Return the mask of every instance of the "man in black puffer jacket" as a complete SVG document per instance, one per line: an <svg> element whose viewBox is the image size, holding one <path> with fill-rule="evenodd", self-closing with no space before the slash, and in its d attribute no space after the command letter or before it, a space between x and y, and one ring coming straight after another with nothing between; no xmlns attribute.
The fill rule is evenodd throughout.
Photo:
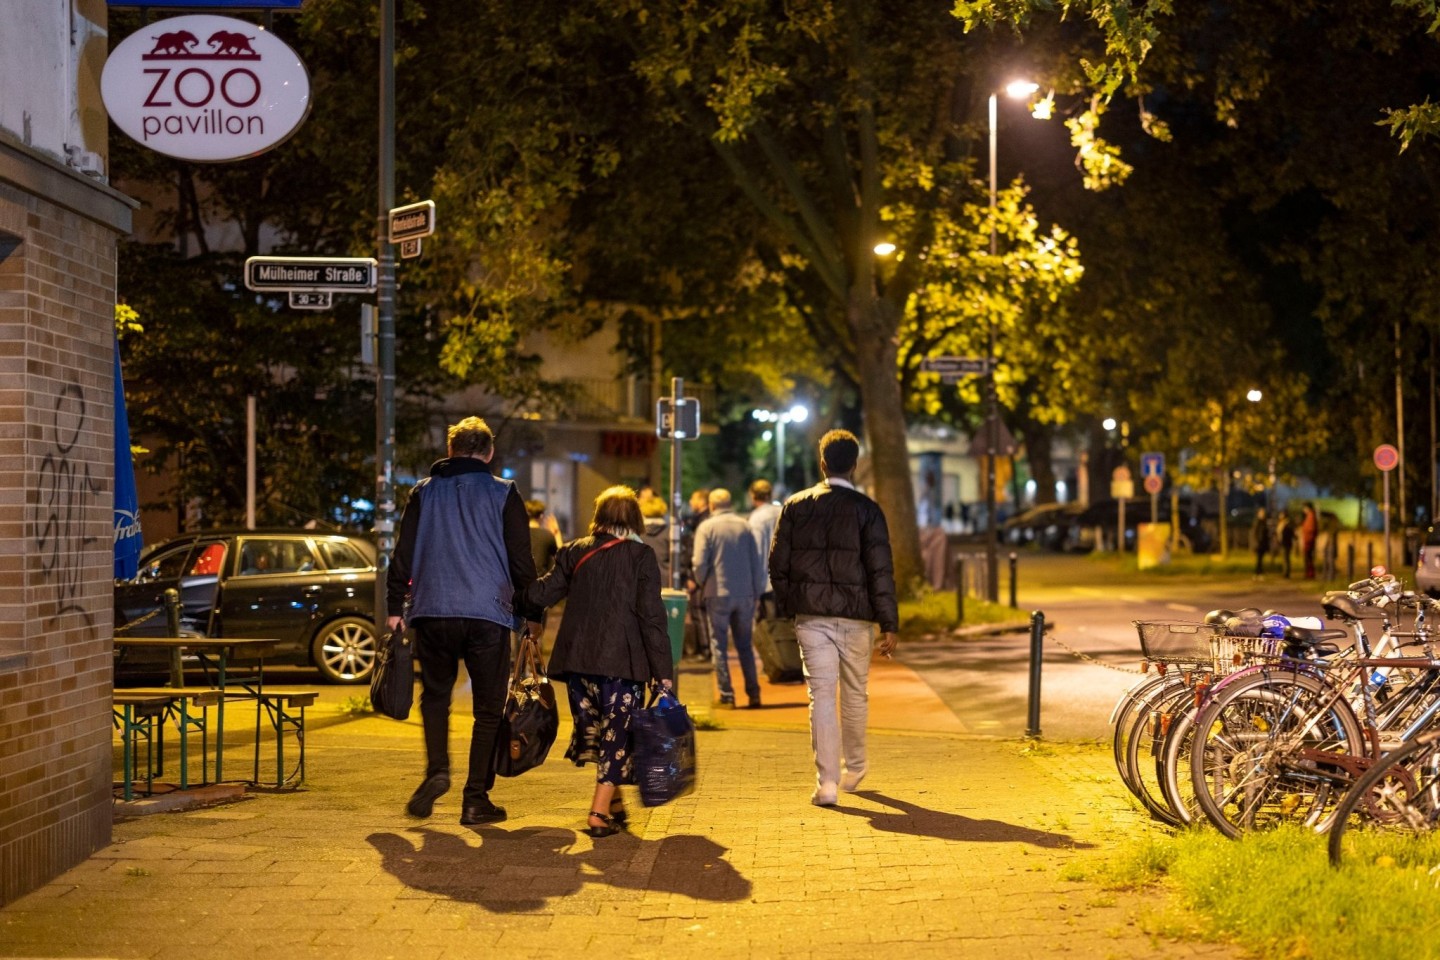
<svg viewBox="0 0 1440 960"><path fill-rule="evenodd" d="M865 741L868 673L877 622L881 633L878 650L888 658L897 644L898 618L891 549L885 517L876 502L855 490L852 479L859 452L858 440L847 430L831 430L820 440L820 463L824 481L787 499L779 518L770 555L769 567L779 617L793 618L806 673L817 784L811 802L822 807L836 804L838 787L855 792L867 771Z"/></svg>

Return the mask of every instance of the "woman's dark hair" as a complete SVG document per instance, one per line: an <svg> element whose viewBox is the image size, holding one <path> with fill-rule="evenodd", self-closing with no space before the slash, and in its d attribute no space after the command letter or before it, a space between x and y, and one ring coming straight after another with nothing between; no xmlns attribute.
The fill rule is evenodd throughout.
<svg viewBox="0 0 1440 960"><path fill-rule="evenodd" d="M617 485L606 489L596 498L594 514L589 530L592 535L603 530L611 531L619 529L628 530L638 535L644 534L644 523L638 499L634 490L625 485Z"/></svg>
<svg viewBox="0 0 1440 960"><path fill-rule="evenodd" d="M821 439L819 445L820 456L825 468L827 475L847 475L855 468L859 453L859 442L853 433L842 429L828 431Z"/></svg>

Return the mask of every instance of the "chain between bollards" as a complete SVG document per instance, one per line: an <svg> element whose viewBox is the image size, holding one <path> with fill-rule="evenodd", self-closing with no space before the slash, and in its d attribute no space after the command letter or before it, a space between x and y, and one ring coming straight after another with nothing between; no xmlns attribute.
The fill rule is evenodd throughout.
<svg viewBox="0 0 1440 960"><path fill-rule="evenodd" d="M1045 617L1042 611L1034 611L1031 616L1030 659L1027 725L1024 736L1028 738L1037 738L1041 737L1040 722L1040 693Z"/></svg>

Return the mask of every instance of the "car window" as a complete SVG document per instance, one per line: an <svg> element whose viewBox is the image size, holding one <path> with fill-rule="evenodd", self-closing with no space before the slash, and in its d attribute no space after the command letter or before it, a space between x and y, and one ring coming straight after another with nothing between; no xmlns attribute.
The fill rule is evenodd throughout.
<svg viewBox="0 0 1440 960"><path fill-rule="evenodd" d="M302 539L284 538L248 538L241 543L239 576L248 576L304 572L314 569L315 565L314 558L306 541Z"/></svg>
<svg viewBox="0 0 1440 960"><path fill-rule="evenodd" d="M187 576L213 576L218 575L223 565L225 554L225 546L223 542L211 541L198 543L191 555Z"/></svg>
<svg viewBox="0 0 1440 960"><path fill-rule="evenodd" d="M149 580L163 579L168 580L178 579L185 569L185 562L190 552L191 544L187 543L163 553L150 560L139 573L138 579Z"/></svg>
<svg viewBox="0 0 1440 960"><path fill-rule="evenodd" d="M317 542L318 550L326 568L332 570L367 568L369 564L359 550L346 541L327 541Z"/></svg>

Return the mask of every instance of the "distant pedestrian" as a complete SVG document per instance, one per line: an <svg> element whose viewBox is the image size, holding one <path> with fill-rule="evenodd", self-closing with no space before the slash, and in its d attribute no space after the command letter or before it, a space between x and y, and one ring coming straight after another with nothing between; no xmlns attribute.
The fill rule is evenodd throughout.
<svg viewBox="0 0 1440 960"><path fill-rule="evenodd" d="M1271 547L1271 531L1268 518L1264 508L1260 506L1257 510L1251 529L1251 547L1256 556L1255 576L1258 580L1263 574L1265 557Z"/></svg>
<svg viewBox="0 0 1440 960"><path fill-rule="evenodd" d="M644 524L642 539L655 553L662 577L662 589L672 588L670 546L670 523L666 517L667 509L663 499L653 496L648 499L640 499L639 502Z"/></svg>
<svg viewBox="0 0 1440 960"><path fill-rule="evenodd" d="M897 644L898 621L892 555L885 516L876 503L856 490L852 481L859 452L858 440L848 431L834 429L821 438L819 449L823 482L786 500L778 523L769 562L779 616L795 618L810 703L810 723L817 778L811 802L822 807L836 804L838 787L853 793L867 773L866 738L868 674L877 621L881 634L877 649L888 658Z"/></svg>
<svg viewBox="0 0 1440 960"><path fill-rule="evenodd" d="M673 522L681 522L681 578L688 592L687 619L684 641L688 659L708 662L711 658L711 643L708 616L705 612L703 599L691 585L695 582L693 574L693 550L696 531L701 523L709 516L709 488L698 488L691 493L688 503L690 513L682 519L676 516Z"/></svg>
<svg viewBox="0 0 1440 960"><path fill-rule="evenodd" d="M774 597L768 571L768 559L775 527L781 511L780 505L774 502L773 487L768 480L758 479L749 486L751 510L746 520L754 535L766 574L764 590L760 598L758 614L762 619L774 619Z"/></svg>
<svg viewBox="0 0 1440 960"><path fill-rule="evenodd" d="M629 487L614 485L597 496L589 536L563 546L550 573L530 586L526 599L546 608L568 597L548 667L549 676L566 680L574 726L566 757L578 766L596 764L596 782L584 832L593 837L610 836L625 828L628 818L617 787L636 783L629 730L634 711L644 706L644 688L647 681L667 688L673 685L674 668L661 595L660 569L654 553L640 538L644 527L638 499Z"/></svg>
<svg viewBox="0 0 1440 960"><path fill-rule="evenodd" d="M1295 526L1292 518L1288 510L1281 513L1278 519L1277 534L1279 545L1283 560L1283 574L1286 579L1291 578L1292 566L1292 556L1295 538Z"/></svg>
<svg viewBox="0 0 1440 960"><path fill-rule="evenodd" d="M460 660L465 663L472 692L473 723L460 823L471 825L505 820L507 811L491 802L494 743L507 689L511 630L519 628L522 613L539 633L538 613L524 602L524 592L536 579L525 505L513 482L493 476L488 465L494 454L493 434L483 419L471 416L448 428L447 453L413 489L402 516L399 536L386 581L388 609L390 630L402 630L407 619L413 627L422 683L420 703L426 752L426 776L407 804L407 813L418 818L430 817L434 802L450 788L449 715Z"/></svg>
<svg viewBox="0 0 1440 960"><path fill-rule="evenodd" d="M1300 528L1300 541L1306 579L1314 579L1316 575L1315 558L1316 543L1319 530L1318 517L1313 503L1307 501L1304 505Z"/></svg>
<svg viewBox="0 0 1440 960"><path fill-rule="evenodd" d="M532 555L537 576L543 576L553 564L555 556L560 546L559 528L553 517L547 514L546 503L537 499L524 501L528 518Z"/></svg>
<svg viewBox="0 0 1440 960"><path fill-rule="evenodd" d="M757 602L765 587L765 569L754 534L746 521L734 513L731 495L727 490L717 488L708 493L709 517L697 528L693 557L693 575L696 591L702 598L709 618L712 654L721 706L735 706L735 695L729 669L728 654L729 638L733 637L744 680L748 709L761 707L761 695L753 646L753 628Z"/></svg>

